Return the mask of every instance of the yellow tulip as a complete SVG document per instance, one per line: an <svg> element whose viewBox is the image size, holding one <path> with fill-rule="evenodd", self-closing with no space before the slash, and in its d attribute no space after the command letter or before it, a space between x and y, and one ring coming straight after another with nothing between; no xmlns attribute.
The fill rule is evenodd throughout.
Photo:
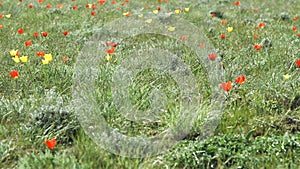
<svg viewBox="0 0 300 169"><path fill-rule="evenodd" d="M12 58L14 62L19 63L20 61L19 57L17 56L16 56Z"/></svg>
<svg viewBox="0 0 300 169"><path fill-rule="evenodd" d="M18 51L16 50L11 50L10 53L11 56L16 56Z"/></svg>
<svg viewBox="0 0 300 169"><path fill-rule="evenodd" d="M45 54L45 56L44 57L46 61L47 59L50 63L53 59L52 54Z"/></svg>
<svg viewBox="0 0 300 169"><path fill-rule="evenodd" d="M227 30L229 33L233 31L233 27L228 27Z"/></svg>
<svg viewBox="0 0 300 169"><path fill-rule="evenodd" d="M176 11L175 9L175 13L178 14L181 12L181 11L177 9Z"/></svg>
<svg viewBox="0 0 300 169"><path fill-rule="evenodd" d="M10 18L11 16L11 14L9 14L5 15L6 18Z"/></svg>
<svg viewBox="0 0 300 169"><path fill-rule="evenodd" d="M286 79L286 80L290 78L291 76L289 74L285 74L284 76L283 74L284 79Z"/></svg>
<svg viewBox="0 0 300 169"><path fill-rule="evenodd" d="M111 60L111 56L109 55L108 56L107 54L106 59L108 62Z"/></svg>
<svg viewBox="0 0 300 169"><path fill-rule="evenodd" d="M172 31L170 32L175 31L176 28L174 27L170 27L169 26L168 31Z"/></svg>
<svg viewBox="0 0 300 169"><path fill-rule="evenodd" d="M21 62L26 63L24 62L28 62L28 56L23 56L21 57L20 58Z"/></svg>
<svg viewBox="0 0 300 169"><path fill-rule="evenodd" d="M145 22L149 24L152 23L152 19L147 19Z"/></svg>
<svg viewBox="0 0 300 169"><path fill-rule="evenodd" d="M49 61L45 59L41 61L43 62L41 63L45 64L49 64Z"/></svg>

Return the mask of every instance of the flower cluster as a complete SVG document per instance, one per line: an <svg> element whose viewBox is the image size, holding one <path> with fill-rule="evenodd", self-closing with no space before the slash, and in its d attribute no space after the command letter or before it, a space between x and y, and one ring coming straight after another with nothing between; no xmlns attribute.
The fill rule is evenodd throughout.
<svg viewBox="0 0 300 169"><path fill-rule="evenodd" d="M221 87L224 89L222 90L228 91L232 90L233 82L229 81L227 82L223 82L221 85ZM244 84L246 81L246 77L245 75L241 75L240 77L239 75L235 81L235 84L240 85Z"/></svg>

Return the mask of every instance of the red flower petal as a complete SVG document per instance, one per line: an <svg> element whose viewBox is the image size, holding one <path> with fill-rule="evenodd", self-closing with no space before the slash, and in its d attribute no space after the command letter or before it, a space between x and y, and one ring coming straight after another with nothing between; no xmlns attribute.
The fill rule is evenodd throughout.
<svg viewBox="0 0 300 169"><path fill-rule="evenodd" d="M14 70L10 72L10 76L13 78L18 78L19 74L18 75L18 71Z"/></svg>
<svg viewBox="0 0 300 169"><path fill-rule="evenodd" d="M225 83L227 82L223 82L221 85L221 87L224 89L222 90L229 91L232 89L232 83L230 80L229 82Z"/></svg>
<svg viewBox="0 0 300 169"><path fill-rule="evenodd" d="M217 55L218 54L213 53L211 54L210 55L209 53L208 58L213 61L216 59Z"/></svg>
<svg viewBox="0 0 300 169"><path fill-rule="evenodd" d="M296 64L299 69L300 67L300 59L299 59L294 63Z"/></svg>
<svg viewBox="0 0 300 169"><path fill-rule="evenodd" d="M51 149L55 148L56 144L56 139L54 138L55 139L47 140L46 139L45 143L49 149Z"/></svg>
<svg viewBox="0 0 300 169"><path fill-rule="evenodd" d="M243 75L239 76L235 81L237 83L241 85L246 81L246 77Z"/></svg>

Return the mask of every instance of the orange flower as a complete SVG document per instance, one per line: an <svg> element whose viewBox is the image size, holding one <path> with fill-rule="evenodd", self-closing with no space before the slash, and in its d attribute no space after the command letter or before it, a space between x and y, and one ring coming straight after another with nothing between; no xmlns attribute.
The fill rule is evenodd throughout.
<svg viewBox="0 0 300 169"><path fill-rule="evenodd" d="M115 41L113 44L112 42L112 47L116 47L118 45Z"/></svg>
<svg viewBox="0 0 300 169"><path fill-rule="evenodd" d="M46 32L42 32L42 36L45 37L49 36L48 35L48 33Z"/></svg>
<svg viewBox="0 0 300 169"><path fill-rule="evenodd" d="M49 149L51 149L55 148L56 144L56 139L55 138L50 140L47 139L45 142L45 143Z"/></svg>
<svg viewBox="0 0 300 169"><path fill-rule="evenodd" d="M51 4L47 4L46 7L47 8L49 9L52 8Z"/></svg>
<svg viewBox="0 0 300 169"><path fill-rule="evenodd" d="M132 14L126 13L122 14L128 17L132 16L130 15Z"/></svg>
<svg viewBox="0 0 300 169"><path fill-rule="evenodd" d="M263 22L259 24L260 29L261 28L263 28L267 25Z"/></svg>
<svg viewBox="0 0 300 169"><path fill-rule="evenodd" d="M37 52L35 53L39 56L37 57L43 57L45 55L44 51L40 51L42 52Z"/></svg>
<svg viewBox="0 0 300 169"><path fill-rule="evenodd" d="M294 63L296 64L299 69L300 67L300 59L299 59Z"/></svg>
<svg viewBox="0 0 300 169"><path fill-rule="evenodd" d="M25 46L29 47L30 46L32 45L32 41L30 40L26 41L25 42Z"/></svg>
<svg viewBox="0 0 300 169"><path fill-rule="evenodd" d="M226 34L221 34L221 38L224 39L226 38Z"/></svg>
<svg viewBox="0 0 300 169"><path fill-rule="evenodd" d="M180 39L182 41L186 41L187 38L185 36L181 36Z"/></svg>
<svg viewBox="0 0 300 169"><path fill-rule="evenodd" d="M106 1L107 0L98 0L98 3L102 5L104 5Z"/></svg>
<svg viewBox="0 0 300 169"><path fill-rule="evenodd" d="M228 83L224 82L220 85L222 86L221 87L224 89L222 90L229 91L232 89L232 82L230 81L226 82Z"/></svg>
<svg viewBox="0 0 300 169"><path fill-rule="evenodd" d="M254 38L258 38L258 34L254 34L253 37Z"/></svg>
<svg viewBox="0 0 300 169"><path fill-rule="evenodd" d="M97 9L97 6L94 4L92 4L92 9Z"/></svg>
<svg viewBox="0 0 300 169"><path fill-rule="evenodd" d="M243 75L239 76L235 81L237 83L241 85L246 81L246 77Z"/></svg>
<svg viewBox="0 0 300 169"><path fill-rule="evenodd" d="M14 70L10 72L10 76L15 79L18 78L19 74L18 71Z"/></svg>
<svg viewBox="0 0 300 169"><path fill-rule="evenodd" d="M57 8L61 9L61 7L62 9L64 5L62 4L57 4Z"/></svg>
<svg viewBox="0 0 300 169"><path fill-rule="evenodd" d="M33 4L29 4L28 7L29 8L33 8Z"/></svg>
<svg viewBox="0 0 300 169"><path fill-rule="evenodd" d="M201 43L199 44L200 48L205 48L205 44L203 43Z"/></svg>
<svg viewBox="0 0 300 169"><path fill-rule="evenodd" d="M4 27L1 23L0 25L0 29Z"/></svg>
<svg viewBox="0 0 300 169"><path fill-rule="evenodd" d="M39 33L38 32L34 32L34 37L36 37L37 38Z"/></svg>
<svg viewBox="0 0 300 169"><path fill-rule="evenodd" d="M236 1L235 4L235 6L239 6L240 5L240 1Z"/></svg>
<svg viewBox="0 0 300 169"><path fill-rule="evenodd" d="M91 15L94 16L96 15L96 12L95 11L91 11Z"/></svg>
<svg viewBox="0 0 300 169"><path fill-rule="evenodd" d="M298 20L299 17L298 16L294 16L293 19L294 21Z"/></svg>
<svg viewBox="0 0 300 169"><path fill-rule="evenodd" d="M208 58L213 61L216 59L217 55L218 54L213 53L211 54L210 55L209 53Z"/></svg>
<svg viewBox="0 0 300 169"><path fill-rule="evenodd" d="M66 37L67 36L69 32L68 31L64 31L63 33Z"/></svg>
<svg viewBox="0 0 300 169"><path fill-rule="evenodd" d="M73 6L73 8L72 6L73 10L77 10L78 8L78 6Z"/></svg>
<svg viewBox="0 0 300 169"><path fill-rule="evenodd" d="M256 50L260 50L262 47L262 45L260 44L255 44L254 47Z"/></svg>
<svg viewBox="0 0 300 169"><path fill-rule="evenodd" d="M223 20L221 21L222 25L228 24L227 23L227 21L225 20Z"/></svg>
<svg viewBox="0 0 300 169"><path fill-rule="evenodd" d="M19 34L23 34L24 33L24 29L23 28L19 28L21 29L17 29L19 30L17 31Z"/></svg>
<svg viewBox="0 0 300 169"><path fill-rule="evenodd" d="M109 54L114 54L114 47L112 49L108 49L105 51Z"/></svg>
<svg viewBox="0 0 300 169"><path fill-rule="evenodd" d="M297 27L295 26L291 28L293 29L291 30L296 31L297 29Z"/></svg>
<svg viewBox="0 0 300 169"><path fill-rule="evenodd" d="M66 62L70 59L68 57L62 57L62 62Z"/></svg>
<svg viewBox="0 0 300 169"><path fill-rule="evenodd" d="M109 42L108 40L106 43L106 46L110 46L111 44L110 40Z"/></svg>

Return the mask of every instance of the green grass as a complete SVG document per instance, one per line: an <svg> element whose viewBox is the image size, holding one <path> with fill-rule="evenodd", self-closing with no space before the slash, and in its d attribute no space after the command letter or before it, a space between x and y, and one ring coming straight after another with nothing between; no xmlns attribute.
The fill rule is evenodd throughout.
<svg viewBox="0 0 300 169"><path fill-rule="evenodd" d="M300 89L299 76L300 70L295 63L300 57L300 39L297 35L300 31L300 20L293 20L293 16L300 16L299 0L289 1L268 1L258 0L247 5L241 1L241 6L235 7L234 2L226 0L196 4L192 2L172 2L160 4L156 1L146 2L132 0L123 7L119 3L114 6L108 3L102 6L93 1L66 1L50 0L41 4L34 0L21 2L4 0L0 10L4 17L0 19L0 50L0 136L0 168L148 168L300 168ZM163 8L160 12L190 7L190 12L182 12L178 16L202 29L215 48L225 73L223 78L224 82L233 81L240 75L246 75L246 82L241 85L234 84L232 90L225 92L226 100L222 117L212 137L202 141L203 126L204 122L203 116L209 111L212 89L204 62L198 60L194 50L179 40L156 34L144 34L123 39L116 48L116 53L108 63L105 57L99 54L100 64L95 85L96 101L103 116L110 127L118 129L120 133L130 136L155 136L170 127L174 127L180 118L178 102L180 90L174 79L168 73L147 69L138 73L130 86L130 101L137 110L144 111L151 108L151 90L163 90L166 108L156 116L156 121L148 122L135 121L118 113L118 109L113 103L113 97L111 87L113 74L122 60L138 50L153 47L173 52L188 65L196 78L197 90L201 95L201 111L196 117L190 133L170 150L157 156L142 158L132 158L119 156L103 149L91 139L81 126L75 112L72 97L74 70L78 56L85 44L102 26L124 16L122 14L129 11L134 18L138 14L146 14L156 9L159 4ZM20 56L28 55L29 63L15 63L9 53L12 49L19 50ZM53 54L53 61L46 65L42 65L42 59L36 55L37 50ZM44 142L52 138L57 138L57 146L52 150L48 149ZM88 3L94 3L98 6L95 17L90 14L92 10L84 7ZM33 37L33 32L48 32L48 37ZM18 70L19 78L13 80L8 73L13 70ZM262 50L254 50L254 44L263 44ZM260 22L265 22L267 27L255 29ZM28 40L32 40L32 44L29 48L23 44ZM233 32L227 33L228 26L233 26ZM21 28L26 32L21 35L16 31ZM65 5L60 9L55 6L60 3ZM228 36L224 39L219 38L222 33ZM212 18L209 13L220 14ZM221 20L226 20L228 24L222 25ZM289 74L290 78L284 79L284 74ZM71 9L75 5L79 6L78 10ZM70 32L67 36L62 35L64 31ZM68 61L62 62L63 57L68 57ZM51 9L46 8L47 3L52 5ZM293 26L298 27L297 31L292 31ZM6 14L11 14L11 18L5 18ZM33 8L28 8L29 3L33 4ZM258 34L258 38L253 38L253 34ZM253 8L258 8L258 12L254 12ZM146 4L146 9L139 11Z"/></svg>

